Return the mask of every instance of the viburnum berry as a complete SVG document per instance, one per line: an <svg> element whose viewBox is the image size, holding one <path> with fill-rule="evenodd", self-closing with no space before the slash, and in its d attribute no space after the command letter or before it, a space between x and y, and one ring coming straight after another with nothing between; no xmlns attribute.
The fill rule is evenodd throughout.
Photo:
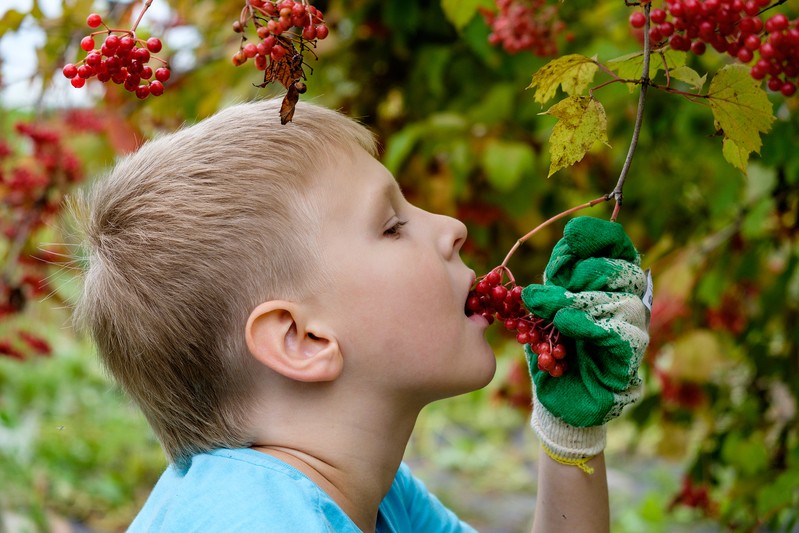
<svg viewBox="0 0 799 533"><path fill-rule="evenodd" d="M96 28L100 26L102 23L102 19L100 15L96 13L91 13L87 18L87 25L92 28Z"/></svg>
<svg viewBox="0 0 799 533"><path fill-rule="evenodd" d="M523 288L515 283L507 267L497 267L476 281L466 300L465 311L468 316L476 314L483 316L490 324L496 320L503 324L506 330L515 332L516 341L523 345L529 345L531 350L537 355L537 363L538 369L555 377L562 376L568 369L568 351L561 341L561 334L551 323L531 313L525 308L521 297ZM511 281L503 284L503 274L507 274Z"/></svg>
<svg viewBox="0 0 799 533"><path fill-rule="evenodd" d="M264 71L271 62L279 62L315 47L318 40L326 39L329 30L325 24L322 12L315 7L301 0L257 0L248 2L247 17L234 22L234 31L244 34L248 23L252 20L259 42L245 43L246 36L242 36L242 44L231 60L237 66L243 64L249 59L254 59L257 68Z"/></svg>
<svg viewBox="0 0 799 533"><path fill-rule="evenodd" d="M690 51L697 55L703 55L709 45L719 53L726 54L746 64L751 64L750 73L755 80L768 80L766 84L769 89L787 96L794 94L787 82L796 85L796 78L799 73L799 20L791 20L784 13L776 13L764 21L762 17L765 9L773 3L769 0L666 0L664 9L656 8L651 10L649 36L656 46L667 43L673 49L679 51ZM629 16L630 25L636 29L643 28L646 18L639 10Z"/></svg>
<svg viewBox="0 0 799 533"><path fill-rule="evenodd" d="M162 41L156 37L151 37L145 41L136 37L135 26L130 30L108 28L97 13L92 13L87 18L87 25L93 29L103 25L105 29L93 32L81 39L80 46L87 54L83 60L73 64L64 65L62 72L75 88L82 88L88 79L95 77L99 81L104 83L109 81L122 86L142 99L150 95L157 96L163 94L163 84L169 76L169 72L164 61L159 58L154 58L165 66L156 70L156 80L149 81L153 76L153 68L148 64L155 54L162 50ZM105 36L98 50L94 38ZM142 8L142 12L149 8L149 3L145 3ZM156 81L160 83L154 90L151 84ZM162 70L167 73L159 77L157 73Z"/></svg>
<svg viewBox="0 0 799 533"><path fill-rule="evenodd" d="M557 6L547 4L546 0L495 0L497 11L493 11L486 8L480 8L480 12L492 31L488 38L490 45L501 45L505 51L513 54L525 51L529 51L538 56L553 56L557 54L557 48L556 37L565 29L565 25L558 17L558 10Z"/></svg>

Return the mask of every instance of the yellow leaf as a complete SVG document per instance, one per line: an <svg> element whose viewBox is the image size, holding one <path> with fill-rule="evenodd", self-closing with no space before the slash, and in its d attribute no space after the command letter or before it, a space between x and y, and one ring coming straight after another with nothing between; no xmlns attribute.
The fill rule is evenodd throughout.
<svg viewBox="0 0 799 533"><path fill-rule="evenodd" d="M751 77L748 66L742 65L726 65L716 74L711 82L707 95L714 117L714 126L724 134L724 148L723 153L727 161L744 171L749 154L753 151L759 153L762 143L759 134L768 132L775 118L772 111L772 105L759 82Z"/></svg>
<svg viewBox="0 0 799 533"><path fill-rule="evenodd" d="M555 125L549 140L550 144L551 162L548 178L559 169L567 167L581 160L587 151L591 149L595 142L601 142L607 145L607 121L603 106L595 98L584 96L571 96L558 103L542 114L548 114L559 119Z"/></svg>
<svg viewBox="0 0 799 533"><path fill-rule="evenodd" d="M740 147L732 140L726 137L723 141L723 147L722 152L725 159L726 160L745 174L747 174L748 166L748 159L749 151Z"/></svg>
<svg viewBox="0 0 799 533"><path fill-rule="evenodd" d="M531 83L527 88L535 89L534 100L542 104L548 101L555 95L558 85L570 96L578 95L584 92L593 80L598 67L595 60L578 54L571 54L553 60L541 68L533 75Z"/></svg>

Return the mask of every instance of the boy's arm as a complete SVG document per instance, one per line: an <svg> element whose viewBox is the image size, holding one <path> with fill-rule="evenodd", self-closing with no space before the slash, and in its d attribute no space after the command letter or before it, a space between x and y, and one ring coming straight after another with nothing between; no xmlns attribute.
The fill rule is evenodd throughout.
<svg viewBox="0 0 799 533"><path fill-rule="evenodd" d="M609 531L608 491L603 452L605 445L606 423L620 414L624 406L637 400L642 390L638 368L648 342L649 306L642 300L649 291L648 277L640 268L640 256L619 224L588 217L580 217L569 222L564 231L564 236L555 247L545 272L544 283L527 286L522 293L525 306L534 314L551 322L567 339L570 355L568 372L557 378L538 368L538 355L526 344L525 351L533 383L534 404L531 424L542 445L539 473L539 493L533 532Z"/></svg>
<svg viewBox="0 0 799 533"><path fill-rule="evenodd" d="M589 460L586 465L593 468L594 474L588 475L571 465L565 465L550 458L542 449L540 453L537 498L532 533L555 533L559 532L578 533L601 533L610 532L608 492L604 457L602 453Z"/></svg>

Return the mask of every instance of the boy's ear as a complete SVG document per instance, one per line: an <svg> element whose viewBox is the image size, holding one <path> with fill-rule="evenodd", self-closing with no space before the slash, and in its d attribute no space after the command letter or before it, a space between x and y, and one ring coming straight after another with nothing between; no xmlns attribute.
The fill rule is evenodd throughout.
<svg viewBox="0 0 799 533"><path fill-rule="evenodd" d="M319 382L336 380L343 368L343 358L338 343L333 335L320 327L310 328L303 316L301 307L291 302L275 300L261 303L249 315L245 331L247 347L254 358L277 373L294 380L305 382Z"/></svg>

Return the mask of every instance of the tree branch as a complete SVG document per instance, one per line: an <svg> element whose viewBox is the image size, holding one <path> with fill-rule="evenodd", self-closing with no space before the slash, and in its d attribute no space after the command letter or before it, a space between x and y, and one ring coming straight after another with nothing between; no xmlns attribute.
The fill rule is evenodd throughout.
<svg viewBox="0 0 799 533"><path fill-rule="evenodd" d="M649 35L650 19L650 11L651 3L647 2L643 7L645 16L644 37L643 64L641 79L641 86L635 124L627 156L615 188L606 196L609 201L612 197L616 203L614 210L611 216L611 221L615 221L617 217L623 201L623 189L632 161L637 145L642 123L645 102L647 90L650 83L649 77L650 61L650 39Z"/></svg>

